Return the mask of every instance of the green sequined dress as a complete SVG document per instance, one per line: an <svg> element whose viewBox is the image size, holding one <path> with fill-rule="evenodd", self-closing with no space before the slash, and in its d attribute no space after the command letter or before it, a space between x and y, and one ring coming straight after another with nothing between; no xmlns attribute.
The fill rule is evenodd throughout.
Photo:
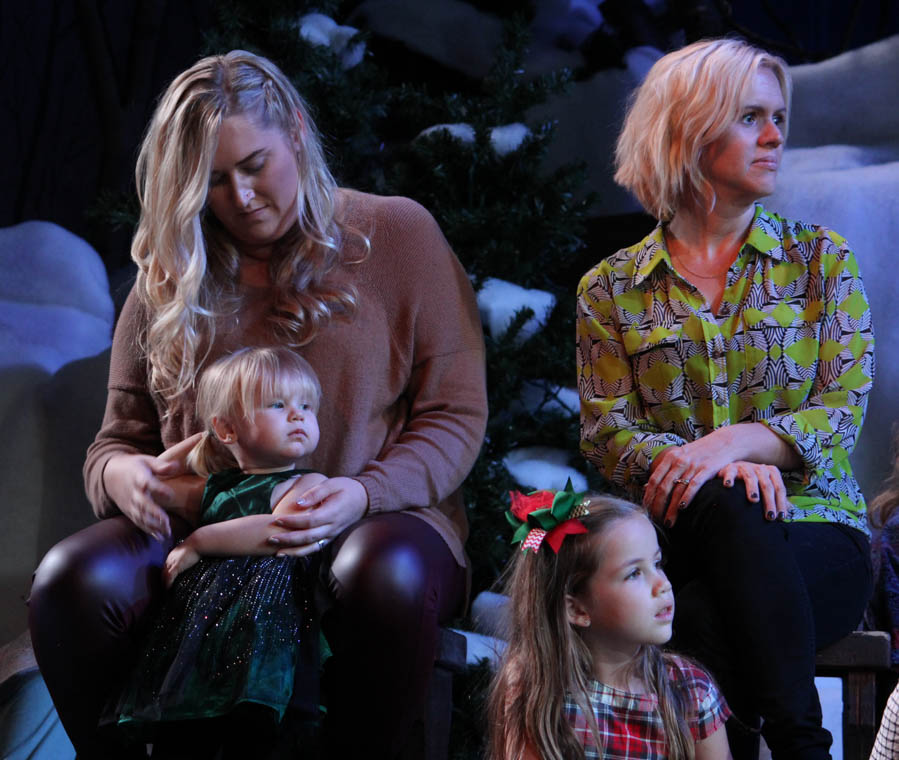
<svg viewBox="0 0 899 760"><path fill-rule="evenodd" d="M127 730L152 737L152 725L170 721L192 720L225 715L241 703L250 702L272 707L273 718L280 719L289 703L311 713L318 707L319 632L313 605L314 566L307 558L245 556L222 558L205 558L177 577L142 642L134 670L110 718ZM260 475L247 475L235 469L211 475L204 490L201 525L253 514L270 514L271 491L277 484L297 474L297 470ZM296 680L296 697L292 700Z"/></svg>

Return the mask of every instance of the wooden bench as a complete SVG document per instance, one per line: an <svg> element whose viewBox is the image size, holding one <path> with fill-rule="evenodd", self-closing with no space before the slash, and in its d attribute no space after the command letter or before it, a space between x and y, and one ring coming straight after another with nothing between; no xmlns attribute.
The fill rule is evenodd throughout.
<svg viewBox="0 0 899 760"><path fill-rule="evenodd" d="M878 696L878 681L891 677L890 662L890 636L884 631L856 631L818 653L816 659L816 676L838 677L842 680L843 702L843 760L868 760L888 693Z"/></svg>

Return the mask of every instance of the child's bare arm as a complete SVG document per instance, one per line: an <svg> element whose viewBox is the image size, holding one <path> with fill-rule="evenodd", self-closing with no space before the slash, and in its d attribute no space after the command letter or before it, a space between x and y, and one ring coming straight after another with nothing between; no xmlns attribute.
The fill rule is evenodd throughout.
<svg viewBox="0 0 899 760"><path fill-rule="evenodd" d="M164 568L164 580L169 587L177 576L205 556L262 556L275 554L281 547L268 543L270 537L288 530L274 524L275 515L299 510L295 500L307 490L327 478L317 473L308 473L281 483L272 491L273 515L250 515L200 527L169 553Z"/></svg>
<svg viewBox="0 0 899 760"><path fill-rule="evenodd" d="M284 531L273 524L274 517L268 513L261 515L250 515L202 526L189 535L185 542L201 556L230 556L274 554L273 547L267 545L266 541L270 536Z"/></svg>
<svg viewBox="0 0 899 760"><path fill-rule="evenodd" d="M286 530L273 524L274 515L250 515L203 526L196 530L170 552L165 562L164 579L168 587L179 574L193 565L202 557L211 556L262 556L275 554L279 547L266 543L271 536Z"/></svg>
<svg viewBox="0 0 899 760"><path fill-rule="evenodd" d="M695 742L695 760L733 760L729 748L726 731L723 726L704 739Z"/></svg>

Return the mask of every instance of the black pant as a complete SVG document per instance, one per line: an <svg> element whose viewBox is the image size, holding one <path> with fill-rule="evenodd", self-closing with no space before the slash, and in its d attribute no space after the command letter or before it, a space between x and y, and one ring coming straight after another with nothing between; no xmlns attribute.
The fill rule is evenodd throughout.
<svg viewBox="0 0 899 760"><path fill-rule="evenodd" d="M457 612L464 596L465 574L435 530L424 521L405 513L385 513L366 518L347 529L328 549L327 593L335 602L322 624L333 639L334 660L332 694L328 700L328 721L342 729L329 732L350 756L390 758L399 752L415 719L420 717L436 652L438 625ZM160 567L172 543L152 540L122 516L101 521L63 540L49 551L35 573L29 605L29 621L36 657L62 722L81 759L142 756L142 749L119 746L116 733L97 732L97 722L107 699L116 694L131 667L141 623L162 592ZM185 535L188 528L179 522L175 538Z"/></svg>
<svg viewBox="0 0 899 760"><path fill-rule="evenodd" d="M765 520L762 505L748 501L742 481L726 489L719 478L706 484L686 510L679 513L674 529L669 530L670 554L669 574L677 594L673 646L699 660L713 672L739 722L753 726L762 717L762 733L775 759L804 760L829 758L830 734L821 725L821 711L814 683L815 653L849 633L859 622L871 592L872 576L869 541L859 530L831 523L794 523ZM735 760L750 756L732 738L741 734L739 723L728 726Z"/></svg>

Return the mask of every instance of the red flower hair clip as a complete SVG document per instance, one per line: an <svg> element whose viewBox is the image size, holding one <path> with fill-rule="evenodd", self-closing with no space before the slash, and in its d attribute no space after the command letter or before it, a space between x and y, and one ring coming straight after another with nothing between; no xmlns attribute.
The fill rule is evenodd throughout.
<svg viewBox="0 0 899 760"><path fill-rule="evenodd" d="M510 492L511 508L505 513L507 519L516 530L513 536L512 543L522 543L522 551L538 551L544 539L556 554L566 535L586 533L587 529L579 519L590 512L582 502L584 492L574 492L569 479L564 490L558 491L544 490L523 494L516 491Z"/></svg>

